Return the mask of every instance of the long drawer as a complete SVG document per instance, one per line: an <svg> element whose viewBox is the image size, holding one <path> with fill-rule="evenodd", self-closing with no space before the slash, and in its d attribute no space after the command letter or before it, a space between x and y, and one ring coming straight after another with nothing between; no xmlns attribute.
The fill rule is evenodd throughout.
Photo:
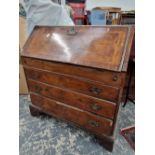
<svg viewBox="0 0 155 155"><path fill-rule="evenodd" d="M92 132L103 135L103 134L108 135L110 136L112 133L112 126L113 122L111 120L105 119L101 117L94 115L88 112L83 111L72 107L51 99L40 96L36 94L31 93L31 100L34 105L40 108L44 111L54 116L74 123Z"/></svg>
<svg viewBox="0 0 155 155"><path fill-rule="evenodd" d="M38 59L32 58L30 58L22 57L22 61L23 65L31 66L32 67L41 69L46 70L63 74L66 74L78 77L85 78L90 80L102 82L102 84L104 84L112 86L120 87L123 85L124 81L125 74L123 73L108 71L99 69L84 67L82 67L74 65L65 64L56 62L44 61Z"/></svg>
<svg viewBox="0 0 155 155"><path fill-rule="evenodd" d="M27 78L33 79L38 81L64 88L66 88L82 93L93 96L98 98L105 99L110 101L117 102L119 93L119 89L117 88L104 85L100 85L94 82L94 83L78 78L73 77L64 75L58 74L52 72L48 72L46 71L33 69L29 68L25 68L25 71Z"/></svg>
<svg viewBox="0 0 155 155"><path fill-rule="evenodd" d="M115 112L116 104L113 103L108 101L103 100L86 95L82 94L72 91L65 89L64 89L50 85L32 80L28 79L27 81L28 83L29 91L37 93L55 100L59 101L77 108L92 112L105 117L108 118L113 119L114 117Z"/></svg>

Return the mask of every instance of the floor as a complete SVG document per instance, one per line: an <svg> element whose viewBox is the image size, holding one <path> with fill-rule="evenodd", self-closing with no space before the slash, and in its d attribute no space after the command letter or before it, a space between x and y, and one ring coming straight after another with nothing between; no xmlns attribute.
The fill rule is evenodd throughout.
<svg viewBox="0 0 155 155"><path fill-rule="evenodd" d="M19 126L20 128L19 147L20 155L134 155L134 151L130 147L123 137L119 134L120 128L126 127L134 124L134 117L135 109L134 104L128 102L125 108L121 108L118 124L117 135L115 143L113 152L111 153L106 150L97 143L96 142L93 136L92 136L80 129L71 126L63 122L47 116L36 117L32 117L29 112L29 108L28 105L30 101L29 100L27 95L20 95L19 100L19 105L20 111L19 109L20 122Z"/></svg>

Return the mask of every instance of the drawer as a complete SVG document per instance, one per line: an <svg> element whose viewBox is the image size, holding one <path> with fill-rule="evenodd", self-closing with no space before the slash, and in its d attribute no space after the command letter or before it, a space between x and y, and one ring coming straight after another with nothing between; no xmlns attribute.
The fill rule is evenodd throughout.
<svg viewBox="0 0 155 155"><path fill-rule="evenodd" d="M103 84L112 86L119 87L123 86L125 75L124 73L115 72L99 69L92 68L79 66L67 64L54 62L49 61L45 61L37 59L31 58L22 57L22 61L23 65L27 65L33 67L33 68L37 68L50 71L59 73L64 74L66 74L78 77L85 78L90 80L97 81L101 82Z"/></svg>
<svg viewBox="0 0 155 155"><path fill-rule="evenodd" d="M117 102L118 100L119 93L119 89L118 88L104 85L101 85L95 82L90 82L87 80L75 77L68 76L66 75L58 74L51 72L44 71L32 69L25 68L25 71L27 78L33 79L41 82L54 85L60 87L69 89L82 93L93 96L98 98L105 99L110 101Z"/></svg>
<svg viewBox="0 0 155 155"><path fill-rule="evenodd" d="M113 123L111 120L100 117L95 115L88 112L83 111L76 108L74 108L70 106L68 106L60 102L38 95L31 93L31 98L32 104L40 108L45 112L54 116L60 119L62 119L73 123L94 133L107 135L111 135L112 133L112 127Z"/></svg>
<svg viewBox="0 0 155 155"><path fill-rule="evenodd" d="M64 89L50 85L34 81L35 80L27 80L28 82L29 91L34 92L58 101L62 102L71 106L76 107L83 110L92 112L105 117L108 118L113 119L114 117L116 106L116 104L111 102L99 99L86 95Z"/></svg>

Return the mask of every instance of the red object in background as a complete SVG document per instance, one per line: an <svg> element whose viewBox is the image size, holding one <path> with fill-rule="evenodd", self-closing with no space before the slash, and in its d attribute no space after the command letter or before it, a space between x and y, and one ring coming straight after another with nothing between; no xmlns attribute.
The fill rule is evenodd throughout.
<svg viewBox="0 0 155 155"><path fill-rule="evenodd" d="M134 151L135 149L135 127L133 126L132 126L125 128L121 129L120 133L126 140Z"/></svg>
<svg viewBox="0 0 155 155"><path fill-rule="evenodd" d="M84 23L82 24L84 24L86 20L86 17L84 12L85 10L84 11L85 7L85 4L83 3L69 3L69 5L73 10L74 11L73 16L74 23L76 24L78 23L75 21L80 20Z"/></svg>

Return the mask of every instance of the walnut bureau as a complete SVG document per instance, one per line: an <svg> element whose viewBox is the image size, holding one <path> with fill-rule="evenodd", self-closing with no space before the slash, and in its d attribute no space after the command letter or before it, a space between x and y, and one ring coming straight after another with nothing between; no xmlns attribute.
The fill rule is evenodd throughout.
<svg viewBox="0 0 155 155"><path fill-rule="evenodd" d="M42 112L66 121L83 129L93 134L106 149L112 151L115 137L115 132L119 108L129 59L131 49L133 44L134 30L134 26L62 26L54 27L36 26L26 43L22 52L22 60L32 104L30 106L30 111L32 115L38 114Z"/></svg>

